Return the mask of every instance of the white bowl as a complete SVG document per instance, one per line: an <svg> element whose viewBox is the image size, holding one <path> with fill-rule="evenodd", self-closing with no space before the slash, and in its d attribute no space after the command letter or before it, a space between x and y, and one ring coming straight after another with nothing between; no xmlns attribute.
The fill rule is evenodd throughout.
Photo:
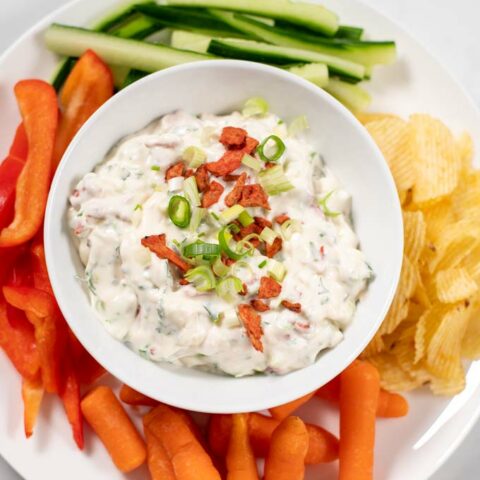
<svg viewBox="0 0 480 480"><path fill-rule="evenodd" d="M276 68L244 61L216 60L182 65L149 76L116 95L91 118L74 139L64 157L52 183L45 219L45 246L49 274L58 303L69 325L84 347L114 376L144 394L163 402L189 410L217 413L257 411L287 402L310 392L329 381L358 356L373 336L388 310L396 288L402 263L403 235L401 211L393 180L383 157L365 130L350 112L324 91L302 79ZM245 100L253 96L263 96L269 103L272 111L287 120L302 114L306 115L310 123L309 139L322 154L326 162L353 197L353 213L355 228L366 256L375 273L375 278L358 307L352 324L347 328L344 339L338 346L321 354L315 364L283 376L260 375L241 378L233 378L165 364L156 364L141 357L107 333L91 307L86 289L75 277L83 273L83 268L71 238L66 216L69 196L77 182L98 164L113 145L123 137L142 128L161 115L179 109L195 113L227 113L241 107Z"/></svg>

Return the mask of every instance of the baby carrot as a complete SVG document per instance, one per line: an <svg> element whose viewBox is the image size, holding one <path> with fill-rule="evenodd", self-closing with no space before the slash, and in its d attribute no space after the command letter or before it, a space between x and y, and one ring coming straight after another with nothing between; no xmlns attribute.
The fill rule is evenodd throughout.
<svg viewBox="0 0 480 480"><path fill-rule="evenodd" d="M174 409L166 405L160 404L144 417L144 424L161 442L172 464L177 480L220 480L220 476L217 470L214 466L210 457L198 440L185 420L184 416Z"/></svg>
<svg viewBox="0 0 480 480"><path fill-rule="evenodd" d="M135 427L117 398L109 387L103 386L97 387L84 397L81 403L82 412L86 420L97 434L109 453L114 463L121 472L129 472L135 469L144 463L146 458L146 449L143 441Z"/></svg>
<svg viewBox="0 0 480 480"><path fill-rule="evenodd" d="M340 421L339 480L373 480L373 469L376 413L380 388L378 370L368 362L356 361L341 374L340 385Z"/></svg>
<svg viewBox="0 0 480 480"><path fill-rule="evenodd" d="M248 414L235 414L232 418L232 428L226 458L227 472L227 480L259 480L256 462L250 444L248 434Z"/></svg>
<svg viewBox="0 0 480 480"><path fill-rule="evenodd" d="M305 424L309 435L309 445L305 461L306 464L314 464L332 462L338 458L338 439L332 434L319 426L311 424ZM270 417L257 413L250 413L248 422L250 443L255 456L263 458L267 455L270 444L271 438L273 432L280 422ZM221 457L225 455L232 423L231 415L212 415L209 427L209 444L213 453Z"/></svg>
<svg viewBox="0 0 480 480"><path fill-rule="evenodd" d="M121 388L119 396L122 401L127 404L135 406L155 406L159 403L157 401L148 397L137 391L125 384Z"/></svg>
<svg viewBox="0 0 480 480"><path fill-rule="evenodd" d="M307 402L315 395L316 391L314 391L295 400L279 406L268 409L273 418L280 420L282 420L290 415L302 405Z"/></svg>
<svg viewBox="0 0 480 480"><path fill-rule="evenodd" d="M402 417L408 415L409 407L407 400L402 395L390 392L380 389L377 409L376 414L377 417L389 418ZM331 402L338 402L340 395L340 377L338 376L317 390L316 394L318 397Z"/></svg>
<svg viewBox="0 0 480 480"><path fill-rule="evenodd" d="M149 428L144 425L144 430L147 447L147 459L148 467L152 480L176 480L176 479L172 464L160 440L156 438Z"/></svg>
<svg viewBox="0 0 480 480"><path fill-rule="evenodd" d="M291 416L283 420L273 433L267 459L266 457L264 480L303 480L305 471L305 458L308 449L309 437L306 427L302 420L298 417Z"/></svg>

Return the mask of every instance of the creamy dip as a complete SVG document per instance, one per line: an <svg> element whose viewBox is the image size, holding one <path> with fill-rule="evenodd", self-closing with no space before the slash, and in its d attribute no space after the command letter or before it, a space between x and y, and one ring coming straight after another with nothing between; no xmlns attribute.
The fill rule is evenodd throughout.
<svg viewBox="0 0 480 480"><path fill-rule="evenodd" d="M342 339L342 331L352 322L357 302L366 288L371 272L350 222L351 197L340 185L303 133L289 134L286 124L273 114L247 117L237 112L225 116L203 115L197 117L184 112L177 112L167 115L140 131L122 140L95 169L80 181L70 197L69 221L85 271L85 281L89 288L92 305L108 332L147 359L241 376L262 372L282 374L311 365L321 351L336 346ZM267 197L271 210L260 207L249 207L245 209L252 217L260 216L273 222L271 230L282 240L282 248L271 260L262 249L252 249L238 262L230 267L230 275L240 279L248 293L227 300L213 291L199 292L194 283L179 282L182 275L178 268L143 246L141 240L146 236L164 234L167 246L180 255L183 245L199 241L218 244L218 233L223 224L215 219L227 209L224 200L236 183L220 177L210 176L225 188L219 201L211 206L196 231L174 225L168 215L168 206L172 195L183 195L183 178L165 179L165 170L181 160L186 147L196 146L206 154L206 163L218 161L227 149L219 140L223 128L229 126L242 128L260 142L272 134L280 138L286 147L278 161L293 189ZM270 309L260 313L262 351L253 347L237 308L257 298L261 277L269 277L274 262L279 262L284 270L284 278L277 279L282 291L277 297L261 300ZM248 173L247 185L259 183L258 172L242 164L233 174ZM292 220L283 226L273 220L280 215L287 215ZM301 305L293 311L282 304L284 300ZM273 144L266 147L265 153L276 149Z"/></svg>

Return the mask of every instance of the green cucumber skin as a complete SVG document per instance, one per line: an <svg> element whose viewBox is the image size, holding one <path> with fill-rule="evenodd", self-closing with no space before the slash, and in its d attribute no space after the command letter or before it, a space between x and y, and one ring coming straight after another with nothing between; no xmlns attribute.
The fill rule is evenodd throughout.
<svg viewBox="0 0 480 480"><path fill-rule="evenodd" d="M360 27L352 26L341 25L335 34L335 38L341 39L356 40L361 40L364 32L364 29Z"/></svg>
<svg viewBox="0 0 480 480"><path fill-rule="evenodd" d="M227 10L288 21L305 27L332 37L336 32L338 28L338 20L336 14L319 5L301 2L292 2L289 0L167 0L167 4L176 7L194 8L199 7Z"/></svg>
<svg viewBox="0 0 480 480"><path fill-rule="evenodd" d="M139 70L135 70L131 69L121 87L121 89L123 89L134 83L150 74L147 73Z"/></svg>
<svg viewBox="0 0 480 480"><path fill-rule="evenodd" d="M365 110L371 104L371 97L368 92L358 85L354 85L344 82L337 78L331 78L328 85L324 87L325 90L348 108L354 113Z"/></svg>
<svg viewBox="0 0 480 480"><path fill-rule="evenodd" d="M72 57L68 57L62 61L51 83L53 87L58 94L73 68L76 63L77 59Z"/></svg>

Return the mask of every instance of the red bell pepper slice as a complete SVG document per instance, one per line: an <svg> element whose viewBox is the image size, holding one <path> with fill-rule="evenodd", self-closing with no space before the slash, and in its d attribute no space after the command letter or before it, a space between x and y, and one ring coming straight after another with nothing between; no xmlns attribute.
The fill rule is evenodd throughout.
<svg viewBox="0 0 480 480"><path fill-rule="evenodd" d="M31 239L42 225L51 177L51 170L53 150L58 119L58 111L56 93L52 86L42 80L26 80L18 82L15 88L15 92L23 120L28 140L28 158L18 178L15 193L15 214L12 222L0 231L0 247L7 247L19 245Z"/></svg>
<svg viewBox="0 0 480 480"><path fill-rule="evenodd" d="M23 312L14 308L9 306L1 294L0 296L0 346L4 351L18 372L25 378L31 380L35 380L38 376L40 369L40 358L35 339L35 335L34 328L28 320Z"/></svg>
<svg viewBox="0 0 480 480"><path fill-rule="evenodd" d="M37 235L31 245L32 261L33 283L36 288L52 295L54 295L52 287L49 278L46 264L44 247L41 235Z"/></svg>
<svg viewBox="0 0 480 480"><path fill-rule="evenodd" d="M4 248L0 248L0 285L4 285L9 279L13 275L12 272L13 265L16 263L18 258L22 255L25 250L24 246L17 246L19 247ZM11 284L11 281L7 282Z"/></svg>
<svg viewBox="0 0 480 480"><path fill-rule="evenodd" d="M11 223L14 215L15 191L17 180L25 164L28 152L28 145L25 130L22 123L17 129L16 134L8 155L0 165L0 229Z"/></svg>
<svg viewBox="0 0 480 480"><path fill-rule="evenodd" d="M24 405L24 428L26 437L29 438L33 433L34 427L40 410L41 404L44 394L44 390L43 383L40 377L34 380L23 379L22 386L22 397Z"/></svg>
<svg viewBox="0 0 480 480"><path fill-rule="evenodd" d="M80 385L77 373L70 357L66 357L65 368L64 372L65 382L63 389L61 393L61 397L67 417L72 428L73 437L79 449L82 450L84 446L83 423L83 418L80 406L81 397L80 390Z"/></svg>
<svg viewBox="0 0 480 480"><path fill-rule="evenodd" d="M94 112L104 104L114 93L113 77L110 68L92 51L88 49L80 58L65 82L60 98L63 108L63 112L60 122L55 147L53 167L55 169L71 141L78 131Z"/></svg>
<svg viewBox="0 0 480 480"><path fill-rule="evenodd" d="M7 302L14 307L26 312L28 318L30 313L41 318L54 316L58 310L54 298L47 293L38 289L32 287L18 286L3 286L3 293Z"/></svg>

